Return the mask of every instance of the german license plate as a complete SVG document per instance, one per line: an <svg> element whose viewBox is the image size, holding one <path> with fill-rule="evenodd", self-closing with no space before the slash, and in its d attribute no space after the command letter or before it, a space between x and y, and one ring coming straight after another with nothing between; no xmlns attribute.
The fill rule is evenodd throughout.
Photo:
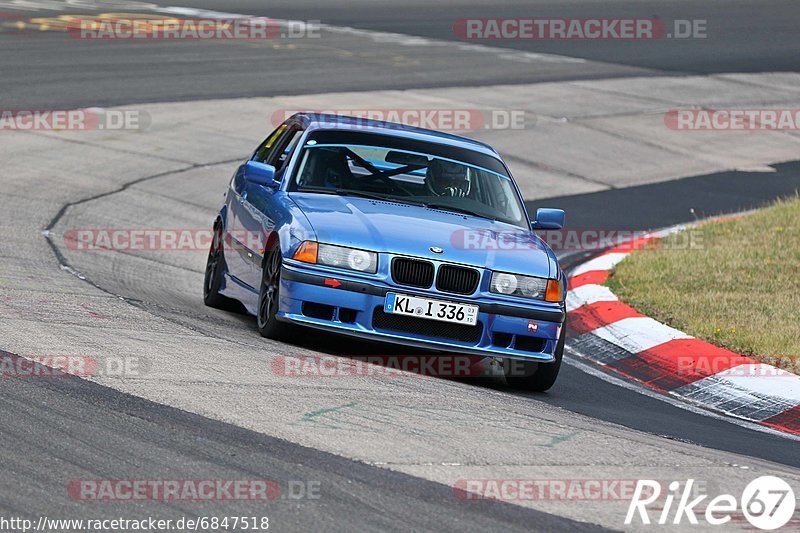
<svg viewBox="0 0 800 533"><path fill-rule="evenodd" d="M418 297L394 293L387 293L384 308L385 313L406 315L421 318L474 326L477 322L479 306Z"/></svg>

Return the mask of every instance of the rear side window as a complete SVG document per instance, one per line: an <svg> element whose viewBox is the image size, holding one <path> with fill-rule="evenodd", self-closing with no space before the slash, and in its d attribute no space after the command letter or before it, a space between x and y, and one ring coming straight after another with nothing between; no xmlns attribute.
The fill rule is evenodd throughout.
<svg viewBox="0 0 800 533"><path fill-rule="evenodd" d="M289 124L284 123L275 130L270 135L261 145L258 149L253 159L256 161L267 164L273 150L278 140L287 129Z"/></svg>
<svg viewBox="0 0 800 533"><path fill-rule="evenodd" d="M273 132L262 144L256 152L253 158L256 161L276 167L276 175L279 179L303 131L300 125L285 123Z"/></svg>

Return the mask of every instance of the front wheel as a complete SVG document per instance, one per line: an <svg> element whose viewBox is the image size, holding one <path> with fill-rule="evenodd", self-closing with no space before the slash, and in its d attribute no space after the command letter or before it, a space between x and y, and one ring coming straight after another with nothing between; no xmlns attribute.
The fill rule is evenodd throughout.
<svg viewBox="0 0 800 533"><path fill-rule="evenodd" d="M538 392L548 391L555 383L559 373L564 351L566 328L562 326L562 331L555 352L555 361L551 363L540 363L505 359L503 367L507 385L517 389Z"/></svg>
<svg viewBox="0 0 800 533"><path fill-rule="evenodd" d="M274 339L280 338L285 326L279 322L276 317L279 305L280 279L282 260L280 246L276 245L273 249L266 254L262 271L262 278L259 295L257 321L259 333L265 338Z"/></svg>

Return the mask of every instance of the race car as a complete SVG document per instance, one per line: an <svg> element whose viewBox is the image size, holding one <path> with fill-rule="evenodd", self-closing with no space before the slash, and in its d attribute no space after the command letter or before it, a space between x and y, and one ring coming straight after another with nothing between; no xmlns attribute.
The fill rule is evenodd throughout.
<svg viewBox="0 0 800 533"><path fill-rule="evenodd" d="M566 277L552 251L534 231L563 228L564 210L541 208L531 221L517 185L500 155L486 144L460 136L400 124L333 115L298 113L286 120L236 169L213 227L214 237L208 257L204 288L204 304L224 309L239 304L256 317L258 330L265 338L280 339L291 323L352 336L433 350L493 358L502 363L509 386L544 392L555 383L564 353Z"/></svg>

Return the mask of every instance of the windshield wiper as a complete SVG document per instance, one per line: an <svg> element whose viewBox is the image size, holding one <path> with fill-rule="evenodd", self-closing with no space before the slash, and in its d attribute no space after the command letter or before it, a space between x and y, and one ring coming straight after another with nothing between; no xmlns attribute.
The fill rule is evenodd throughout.
<svg viewBox="0 0 800 533"><path fill-rule="evenodd" d="M377 193L373 193L354 189L335 189L335 194L346 196L354 196L364 198L379 200L387 200L391 198Z"/></svg>
<svg viewBox="0 0 800 533"><path fill-rule="evenodd" d="M490 220L497 221L497 219L475 211L470 210L465 208L452 206L448 204L436 203L426 203L425 207L442 210L460 213L469 215Z"/></svg>
<svg viewBox="0 0 800 533"><path fill-rule="evenodd" d="M357 190L347 189L337 189L322 187L305 187L298 189L298 192L310 192L335 195L350 196L355 196L379 200L384 200L387 198L382 195Z"/></svg>
<svg viewBox="0 0 800 533"><path fill-rule="evenodd" d="M352 196L383 201L420 206L424 207L427 205L421 202L416 202L404 199L400 199L390 196L353 189L332 189L321 187L305 187L297 190L300 192L313 192L327 194L334 194L344 196Z"/></svg>
<svg viewBox="0 0 800 533"><path fill-rule="evenodd" d="M387 196L373 193L350 189L337 189L336 194L347 196L353 196L397 203L424 207L428 206L421 202L417 202L403 198L397 198L393 196Z"/></svg>

